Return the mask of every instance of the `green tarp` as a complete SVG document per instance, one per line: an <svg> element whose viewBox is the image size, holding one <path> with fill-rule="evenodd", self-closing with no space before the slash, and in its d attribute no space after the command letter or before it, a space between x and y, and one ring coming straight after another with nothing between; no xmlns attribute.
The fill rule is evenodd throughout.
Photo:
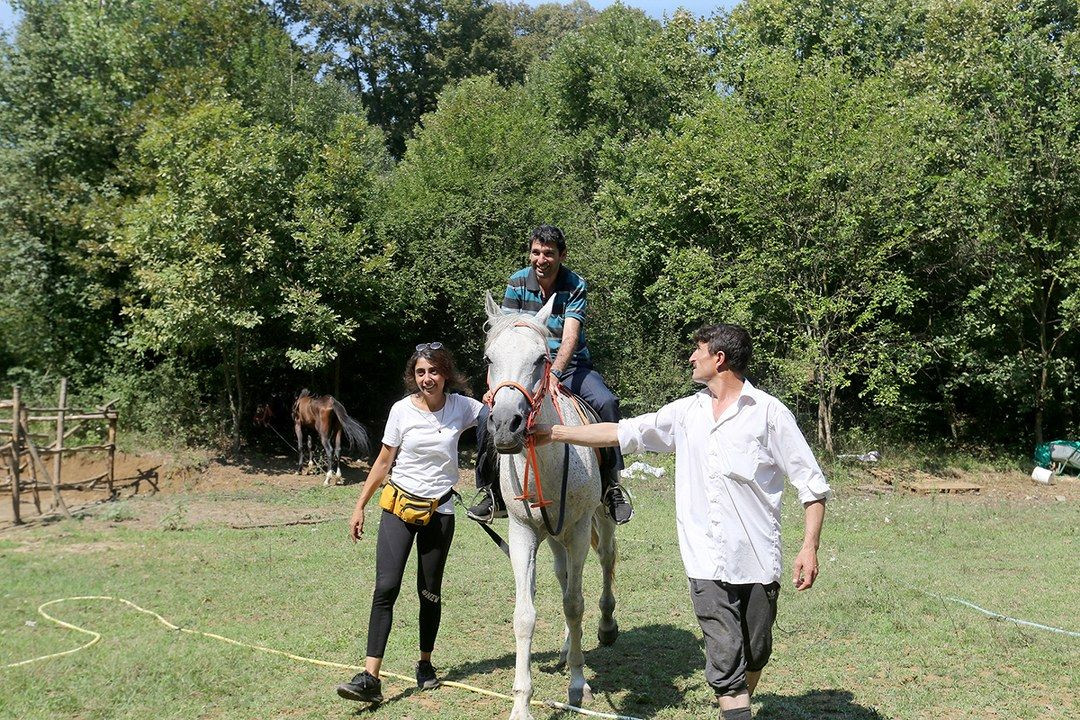
<svg viewBox="0 0 1080 720"><path fill-rule="evenodd" d="M1037 466L1053 470L1059 474L1066 468L1070 468L1080 471L1080 441L1056 440L1036 446L1034 461Z"/></svg>

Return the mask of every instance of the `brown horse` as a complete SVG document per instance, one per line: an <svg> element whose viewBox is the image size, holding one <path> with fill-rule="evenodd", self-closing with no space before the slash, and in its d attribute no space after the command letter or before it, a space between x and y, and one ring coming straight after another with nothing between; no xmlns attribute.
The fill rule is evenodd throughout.
<svg viewBox="0 0 1080 720"><path fill-rule="evenodd" d="M329 485L333 473L339 481L341 477L340 463L341 441L343 436L347 437L350 448L358 450L363 457L370 453L370 445L368 435L363 426L348 415L341 403L331 396L313 396L305 388L293 405L292 412L299 454L298 472L303 470L303 441L305 432L317 432L326 456L328 465L324 485ZM313 461L313 453L309 446L309 461Z"/></svg>

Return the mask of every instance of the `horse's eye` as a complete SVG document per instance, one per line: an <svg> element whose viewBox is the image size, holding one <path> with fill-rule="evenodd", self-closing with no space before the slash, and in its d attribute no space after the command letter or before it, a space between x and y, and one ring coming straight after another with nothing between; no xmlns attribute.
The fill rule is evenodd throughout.
<svg viewBox="0 0 1080 720"><path fill-rule="evenodd" d="M547 362L548 358L546 355L545 356L541 356L533 363L536 365L541 365Z"/></svg>
<svg viewBox="0 0 1080 720"><path fill-rule="evenodd" d="M491 359L485 355L483 359L484 364L490 366L492 363Z"/></svg>

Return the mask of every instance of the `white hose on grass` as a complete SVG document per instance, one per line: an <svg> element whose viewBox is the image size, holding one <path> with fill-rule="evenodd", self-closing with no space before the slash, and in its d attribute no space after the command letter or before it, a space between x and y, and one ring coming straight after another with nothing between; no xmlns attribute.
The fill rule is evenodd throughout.
<svg viewBox="0 0 1080 720"><path fill-rule="evenodd" d="M76 648L33 658L0 666L5 669L18 667L79 652L92 646L101 640L101 634L58 619L45 612L45 607L71 601L102 600L122 603L137 611L151 616L171 630L207 637L234 645L320 666L349 670L363 670L363 667L296 655L272 648L243 642L216 634L177 626L156 612L141 607L127 599L109 596L75 596L50 600L37 607L38 614L61 627L91 636L91 640ZM531 704L542 707L547 707L610 720L642 720L636 717L593 711L554 701L531 700ZM491 697L513 700L513 696L453 681L441 681L441 685L461 689ZM380 674L410 683L414 678L383 670Z"/></svg>

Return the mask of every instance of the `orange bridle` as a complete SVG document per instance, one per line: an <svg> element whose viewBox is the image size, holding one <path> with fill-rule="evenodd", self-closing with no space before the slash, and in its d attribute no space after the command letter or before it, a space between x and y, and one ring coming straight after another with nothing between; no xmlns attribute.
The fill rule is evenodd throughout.
<svg viewBox="0 0 1080 720"><path fill-rule="evenodd" d="M544 499L537 458L535 439L530 434L545 399L550 392L552 396L552 404L562 424L564 420L561 409L555 399L560 395L560 386L558 382L553 385L551 381L551 372L552 362L549 356L545 361L541 378L535 390L531 392L521 384L513 381L502 381L492 391L492 405L494 401L494 397L501 389L508 387L518 390L525 397L530 409L526 422L524 443L526 452L525 469L522 485L522 494L513 499L520 501L529 501L529 483L530 469L535 478L537 501L531 504L531 508L538 509L551 505L552 501Z"/></svg>

